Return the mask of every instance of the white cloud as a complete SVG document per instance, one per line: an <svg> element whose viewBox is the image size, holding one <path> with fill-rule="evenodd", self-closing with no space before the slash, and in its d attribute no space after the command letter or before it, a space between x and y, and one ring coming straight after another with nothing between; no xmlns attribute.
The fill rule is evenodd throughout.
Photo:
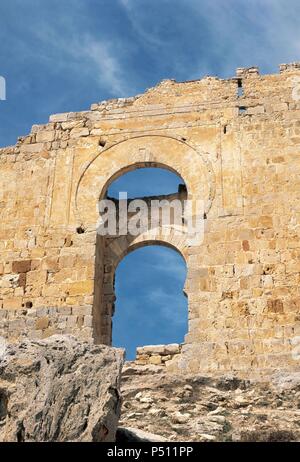
<svg viewBox="0 0 300 462"><path fill-rule="evenodd" d="M179 325L183 325L186 323L187 315L187 301L185 307L183 307L182 300L179 299L177 291L173 293L169 291L167 292L161 288L157 288L149 294L149 302L155 306L155 313L166 319L168 323L179 326Z"/></svg>
<svg viewBox="0 0 300 462"><path fill-rule="evenodd" d="M219 0L213 2L206 0L200 2L196 0L188 0L192 11L200 18L204 18L216 38L212 43L212 52L215 59L219 56L221 58L218 64L225 76L234 74L235 67L244 66L259 65L272 72L276 71L278 64L299 59L300 51L298 35L300 9L298 0L251 0L246 2L242 0ZM206 56L199 56L199 71L209 55L209 49Z"/></svg>
<svg viewBox="0 0 300 462"><path fill-rule="evenodd" d="M79 34L76 27L77 21L72 22L67 21L62 31L61 26L55 23L47 22L41 23L39 28L31 30L34 36L37 44L37 48L23 51L27 56L31 54L34 58L39 60L56 72L71 71L74 75L74 80L87 79L96 84L102 89L105 88L113 97L130 96L135 87L127 81L126 74L126 70L121 63L121 51L122 51L123 56L127 53L124 47L120 50L113 41L93 36L86 32Z"/></svg>
<svg viewBox="0 0 300 462"><path fill-rule="evenodd" d="M155 262L150 264L152 271L155 271L165 273L166 276L171 276L178 281L184 283L186 275L186 265L182 257L175 251L170 250L166 252L161 246L153 246L152 250L152 254L156 260Z"/></svg>
<svg viewBox="0 0 300 462"><path fill-rule="evenodd" d="M129 0L119 0L122 5L126 8L130 8L131 5L131 1Z"/></svg>
<svg viewBox="0 0 300 462"><path fill-rule="evenodd" d="M227 77L233 75L236 67L258 65L266 72L276 72L279 63L299 60L300 54L299 25L300 4L298 0L179 0L120 0L127 13L129 20L141 43L150 50L156 47L157 57L169 64L171 77L176 76L180 79L200 78L205 74L215 74L217 70L219 77ZM195 50L198 42L198 56ZM186 43L186 49L181 45Z"/></svg>
<svg viewBox="0 0 300 462"><path fill-rule="evenodd" d="M139 38L139 41L146 43L148 46L160 49L164 47L165 43L163 38L159 36L159 31L155 29L155 13L152 17L148 18L144 16L144 11L142 3L137 3L133 0L120 0L120 2L125 9L129 20L133 29ZM147 20L152 19L152 20L147 26ZM150 0L153 1L155 7L155 0Z"/></svg>
<svg viewBox="0 0 300 462"><path fill-rule="evenodd" d="M96 77L100 85L100 86L105 85L113 95L126 96L130 91L124 75L123 70L117 58L117 54L112 48L110 44L104 41L97 41L89 37L83 45L78 50L81 54L83 59L89 59L92 68L95 67L95 70L91 69L91 73L96 71Z"/></svg>

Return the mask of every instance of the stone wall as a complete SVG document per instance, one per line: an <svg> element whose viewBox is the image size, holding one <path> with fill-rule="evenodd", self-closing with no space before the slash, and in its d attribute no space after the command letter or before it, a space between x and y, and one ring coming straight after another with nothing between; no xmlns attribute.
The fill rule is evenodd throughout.
<svg viewBox="0 0 300 462"><path fill-rule="evenodd" d="M300 102L297 97L300 70L297 64L281 65L279 74L261 76L257 68L239 69L235 77L225 80L213 77L183 83L168 80L134 98L108 101L93 105L90 111L53 115L47 125L33 126L30 134L19 139L16 146L0 149L0 333L12 342L24 337L40 339L56 333L71 333L82 339L94 338L98 342L110 344L115 295L112 291L115 268L122 257L135 248L151 243L167 245L179 251L185 259L188 271L185 287L189 308L189 328L179 356L173 367L181 372L224 371L265 374L275 368L298 369L297 355L292 354L300 332L300 246L299 242L300 194L299 180L300 168ZM184 235L144 234L134 238L127 236L110 241L96 236L97 200L105 195L109 184L123 173L144 166L164 167L179 174L186 184L188 199L205 203L205 240L197 246L188 246Z"/></svg>
<svg viewBox="0 0 300 462"><path fill-rule="evenodd" d="M120 381L124 355L124 351L106 346L78 340L72 336L55 335L43 340L31 341L27 339L19 343L3 345L0 339L0 442L114 442L121 409Z"/></svg>
<svg viewBox="0 0 300 462"><path fill-rule="evenodd" d="M148 364L161 365L165 366L169 364L172 360L176 360L179 356L181 352L182 345L173 343L175 344L161 345L149 345L137 348L136 353L136 358L134 362L138 365L144 365Z"/></svg>

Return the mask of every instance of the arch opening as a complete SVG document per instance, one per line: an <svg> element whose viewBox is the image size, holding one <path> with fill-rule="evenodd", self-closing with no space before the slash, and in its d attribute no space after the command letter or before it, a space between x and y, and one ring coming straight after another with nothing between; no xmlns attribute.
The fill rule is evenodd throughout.
<svg viewBox="0 0 300 462"><path fill-rule="evenodd" d="M173 194L183 190L187 190L187 186L185 181L177 171L167 165L155 162L137 162L121 169L113 175L110 178L102 189L99 199L106 197L118 198L118 192L128 192L128 198L137 198L157 196Z"/></svg>
<svg viewBox="0 0 300 462"><path fill-rule="evenodd" d="M141 230L136 234L131 234L130 229L124 235L118 234L97 235L95 279L94 304L93 318L94 338L97 343L111 344L113 339L112 326L112 320L115 310L116 295L115 290L115 278L117 266L125 256L141 247L159 246L157 252L177 251L177 258L187 258L184 249L184 236L165 232L166 228L162 222L162 218L169 206L161 210L158 220L153 227L149 219L150 228ZM188 194L184 180L173 169L161 164L148 163L144 162L127 166L108 179L100 194L100 198L111 199L116 206L116 214L119 218L119 210L120 202L118 196L119 192L127 192L128 204L135 199L143 199L151 209L152 200L156 201L181 204L181 215L177 215L175 221L175 209L170 209L170 227L173 233L179 218L182 227L184 202ZM135 268L138 274L143 262L141 259ZM176 335L168 341L175 343ZM181 288L179 297L183 297ZM152 249L147 249L150 254ZM129 354L132 356L132 349ZM129 221L131 217L129 213Z"/></svg>
<svg viewBox="0 0 300 462"><path fill-rule="evenodd" d="M94 231L98 216L95 204L95 199L103 199L111 183L121 175L129 171L138 169L142 167L149 167L164 168L180 176L184 180L188 193L188 197L192 202L199 201L203 202L205 214L210 210L215 193L215 178L212 166L208 160L208 156L193 145L182 138L157 134L155 135L141 135L119 141L106 148L95 156L85 167L81 174L76 188L74 205L77 224L82 226L88 231Z"/></svg>
<svg viewBox="0 0 300 462"><path fill-rule="evenodd" d="M112 322L112 342L113 346L126 348L126 360L134 360L137 346L178 343L182 343L187 332L188 313L187 304L187 299L183 290L186 278L186 263L179 251L170 245L147 243L132 249L118 262L115 273L115 281L116 307Z"/></svg>

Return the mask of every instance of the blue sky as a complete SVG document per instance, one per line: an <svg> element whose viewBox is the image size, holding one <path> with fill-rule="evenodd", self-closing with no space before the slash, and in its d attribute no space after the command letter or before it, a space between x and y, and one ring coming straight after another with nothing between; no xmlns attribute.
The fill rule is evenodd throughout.
<svg viewBox="0 0 300 462"><path fill-rule="evenodd" d="M127 358L135 357L135 347L141 345L174 343L175 341L182 342L187 331L187 300L182 291L186 276L186 266L182 257L176 251L160 246L147 246L128 254L119 264L116 274L116 311L113 320L113 345L122 347L126 346Z"/></svg>
<svg viewBox="0 0 300 462"><path fill-rule="evenodd" d="M17 136L27 134L32 124L46 122L50 113L88 109L90 104L108 98L133 95L142 92L164 78L174 78L178 80L195 79L207 74L225 77L233 75L236 67L259 65L262 72L277 72L277 64L284 62L290 62L299 58L300 39L299 34L300 2L296 0L50 0L0 0L0 72L7 80L7 102L0 102L0 145L14 144Z"/></svg>
<svg viewBox="0 0 300 462"><path fill-rule="evenodd" d="M174 78L179 81L201 78L205 75L217 75L225 78L234 75L236 67L258 65L263 73L277 72L280 63L300 60L300 0L50 0L0 0L0 75L5 77L7 84L7 101L0 101L0 146L13 145L18 136L27 134L33 124L47 122L50 113L85 110L93 103L109 98L131 96L142 92L165 78ZM136 266L147 273L144 301L138 304L145 315L157 306L149 296L148 288L156 286L162 252L171 250L160 249L145 257L147 248L127 257L120 266L118 275L131 283ZM171 192L178 181L165 174L145 173L137 172L127 184L135 184L141 194L151 194L149 180L156 177L156 192ZM128 300L132 289L119 283L119 301L124 295L123 312L132 309L137 301ZM173 284L162 272L159 280L166 281L162 289L167 294L178 288L179 281L174 279ZM182 271L182 261L173 262L169 270L176 266ZM171 336L175 342L182 334L175 330ZM157 329L153 329L153 343L159 340L156 336ZM126 188L126 180L122 180L121 187ZM132 324L127 319L129 331ZM135 260L131 269L129 262Z"/></svg>

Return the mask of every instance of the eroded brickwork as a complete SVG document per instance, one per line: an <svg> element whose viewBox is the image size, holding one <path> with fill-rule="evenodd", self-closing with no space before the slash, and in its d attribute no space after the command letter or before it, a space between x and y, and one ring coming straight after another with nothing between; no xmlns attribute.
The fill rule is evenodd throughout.
<svg viewBox="0 0 300 462"><path fill-rule="evenodd" d="M210 371L232 371L266 373L274 368L294 369L299 366L293 350L300 334L300 243L300 186L300 102L295 96L295 86L300 77L299 64L281 66L279 74L260 76L256 68L238 70L235 78L226 80L210 77L201 80L181 83L168 80L134 98L104 102L92 105L91 111L53 115L47 125L33 126L30 135L19 139L15 147L0 149L0 205L1 209L0 252L0 334L13 342L21 337L44 338L56 333L71 333L83 339L94 337L97 342L109 343L111 338L111 321L114 308L113 279L116 265L125 254L139 246L155 242L177 249L186 260L188 273L185 287L189 308L189 329L179 355L170 364L169 369L189 372ZM188 247L184 236L143 235L116 239L112 242L96 234L97 200L105 195L108 185L121 174L142 166L166 167L182 176L191 200L202 199L205 204L205 235L202 245Z"/></svg>

